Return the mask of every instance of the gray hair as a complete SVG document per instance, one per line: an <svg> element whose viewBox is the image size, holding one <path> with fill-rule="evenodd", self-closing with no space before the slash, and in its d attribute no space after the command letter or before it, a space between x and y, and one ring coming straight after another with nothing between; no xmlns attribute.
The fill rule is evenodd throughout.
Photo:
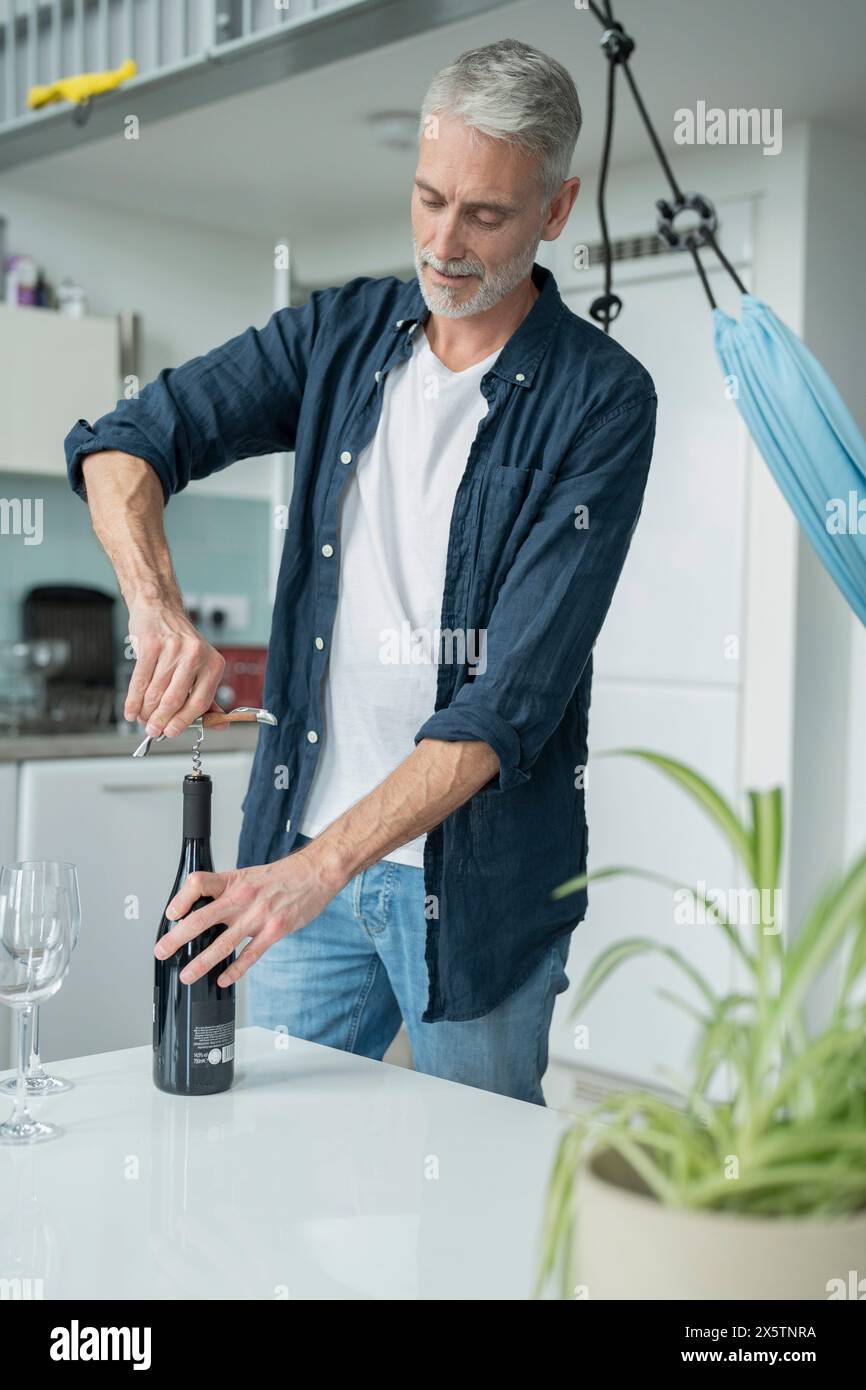
<svg viewBox="0 0 866 1390"><path fill-rule="evenodd" d="M422 104L419 138L423 138L433 114L449 114L460 118L471 130L518 146L539 158L538 176L545 198L551 200L569 174L570 163L583 120L576 87L568 72L559 62L540 51L514 39L505 39L465 52L434 77Z"/></svg>

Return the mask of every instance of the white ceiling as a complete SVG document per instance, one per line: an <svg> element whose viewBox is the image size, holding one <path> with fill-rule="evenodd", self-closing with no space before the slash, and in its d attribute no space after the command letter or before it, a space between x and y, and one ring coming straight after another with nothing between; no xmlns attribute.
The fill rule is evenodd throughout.
<svg viewBox="0 0 866 1390"><path fill-rule="evenodd" d="M605 60L597 47L601 29L589 11L576 11L572 0L521 0L469 20L147 126L137 144L113 137L9 171L3 178L11 187L74 200L132 209L243 234L279 227L300 244L323 233L377 226L393 216L406 217L414 154L379 148L365 121L371 112L384 109L417 110L432 74L462 50L509 35L531 43L564 61L577 83L585 123L575 156L574 171L584 174L597 165L604 120ZM805 118L820 118L858 135L866 129L866 4L861 0L699 0L615 0L615 12L638 41L632 68L657 128L672 152L673 111L703 99L709 106L782 108L785 127ZM618 163L649 158L648 145L625 82L621 79L614 146Z"/></svg>

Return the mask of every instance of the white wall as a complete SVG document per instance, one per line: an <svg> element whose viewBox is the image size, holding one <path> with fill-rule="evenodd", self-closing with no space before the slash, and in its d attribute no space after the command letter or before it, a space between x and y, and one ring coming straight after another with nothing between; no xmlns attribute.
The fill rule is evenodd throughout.
<svg viewBox="0 0 866 1390"><path fill-rule="evenodd" d="M791 900L793 918L799 923L817 888L866 850L866 803L863 784L866 711L862 682L866 653L866 633L819 562L806 538L799 536L797 708L794 749L794 797L797 813L793 824ZM862 433L866 436L866 402L863 391L863 324L866 319L866 277L863 266L862 230L866 216L866 142L819 125L810 128L808 157L809 185L804 315L805 339L835 383ZM835 989L837 971L827 972L810 1006L812 1019L819 1017Z"/></svg>
<svg viewBox="0 0 866 1390"><path fill-rule="evenodd" d="M809 148L808 257L806 272L805 316L807 341L834 381L862 433L866 436L866 397L863 390L863 324L866 319L866 275L864 271L863 228L866 223L866 142L823 126L811 127ZM834 859L848 859L866 848L866 780L863 775L866 729L866 632L822 571L816 575L809 550L810 601L817 610L816 621L825 629L823 653L814 656L822 677L811 685L812 699L805 735L813 739L828 775L820 780L820 802L812 785L813 829ZM824 828L831 828L835 843L824 840ZM837 698L843 690L848 694L847 706Z"/></svg>

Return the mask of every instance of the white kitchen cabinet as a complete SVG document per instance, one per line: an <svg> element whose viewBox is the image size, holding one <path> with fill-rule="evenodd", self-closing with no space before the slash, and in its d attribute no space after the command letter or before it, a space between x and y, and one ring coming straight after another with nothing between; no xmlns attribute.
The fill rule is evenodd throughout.
<svg viewBox="0 0 866 1390"><path fill-rule="evenodd" d="M158 925L172 886L180 852L182 824L182 778L189 770L189 756L160 753L138 763L127 757L77 758L21 764L19 785L17 858L22 859L64 859L78 865L82 902L82 933L62 989L39 1011L42 1060L112 1051L151 1041L154 942ZM234 867L241 821L240 806L247 787L252 752L208 754L205 766L214 783L212 847L216 869ZM244 1015L241 990L238 1000L239 1023Z"/></svg>
<svg viewBox="0 0 866 1390"><path fill-rule="evenodd" d="M119 395L118 320L106 317L72 318L49 309L20 308L0 304L0 416L3 422L0 450L0 471L65 475L63 440L77 418L92 421L114 407Z"/></svg>

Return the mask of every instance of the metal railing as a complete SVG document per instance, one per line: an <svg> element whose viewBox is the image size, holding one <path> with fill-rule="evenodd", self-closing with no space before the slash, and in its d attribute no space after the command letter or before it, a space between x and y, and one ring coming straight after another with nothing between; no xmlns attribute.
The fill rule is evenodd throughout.
<svg viewBox="0 0 866 1390"><path fill-rule="evenodd" d="M140 76L154 75L226 45L279 28L287 22L336 8L340 0L223 0L0 0L0 130L28 115L27 94L31 87L83 72L100 71L118 67L125 59L134 58Z"/></svg>

